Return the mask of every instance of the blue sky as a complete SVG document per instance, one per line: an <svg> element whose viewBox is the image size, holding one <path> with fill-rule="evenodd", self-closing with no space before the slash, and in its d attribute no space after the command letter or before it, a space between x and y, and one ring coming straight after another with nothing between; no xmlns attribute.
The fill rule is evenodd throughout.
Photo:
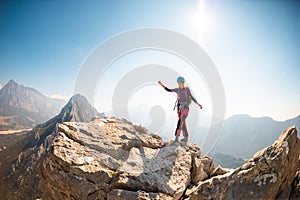
<svg viewBox="0 0 300 200"><path fill-rule="evenodd" d="M181 1L152 1L115 0L109 1L82 1L30 0L28 1L0 1L0 84L5 85L11 78L24 85L32 87L47 95L58 94L68 96L72 95L77 74L83 62L94 48L109 37L124 31L146 27L154 27L170 29L186 35L200 44L215 63L223 82L226 98L226 116L243 113L255 116L269 116L275 119L282 120L300 115L300 94L299 90L300 82L300 1L273 1L269 0L255 1L193 1L189 0Z"/></svg>

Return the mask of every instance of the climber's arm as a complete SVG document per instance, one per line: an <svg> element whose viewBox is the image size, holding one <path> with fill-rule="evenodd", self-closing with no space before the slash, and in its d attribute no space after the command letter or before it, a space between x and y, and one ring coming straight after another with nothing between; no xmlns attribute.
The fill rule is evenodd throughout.
<svg viewBox="0 0 300 200"><path fill-rule="evenodd" d="M189 88L187 88L187 90L188 94L191 98L200 108L201 109L202 109L202 105L198 103L196 99L195 99L191 93Z"/></svg>
<svg viewBox="0 0 300 200"><path fill-rule="evenodd" d="M171 92L176 92L176 89L170 89L165 86L161 81L158 81L158 84L162 86L166 91Z"/></svg>
<svg viewBox="0 0 300 200"><path fill-rule="evenodd" d="M187 92L188 94L195 103L198 104L198 102L197 101L191 93L190 89L188 88L187 87Z"/></svg>

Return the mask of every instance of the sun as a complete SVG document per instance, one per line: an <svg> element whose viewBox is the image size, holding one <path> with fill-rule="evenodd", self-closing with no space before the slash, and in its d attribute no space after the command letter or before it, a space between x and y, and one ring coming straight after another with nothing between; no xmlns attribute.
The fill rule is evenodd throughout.
<svg viewBox="0 0 300 200"><path fill-rule="evenodd" d="M205 41L205 38L214 32L216 27L216 22L214 14L211 10L208 9L206 5L207 1L203 0L199 0L196 7L188 14L187 23L190 30L199 44L204 45Z"/></svg>

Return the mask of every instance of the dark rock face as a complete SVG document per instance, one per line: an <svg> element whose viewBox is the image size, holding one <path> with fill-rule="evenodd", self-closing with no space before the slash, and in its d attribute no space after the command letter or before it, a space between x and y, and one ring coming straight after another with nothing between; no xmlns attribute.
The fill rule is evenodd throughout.
<svg viewBox="0 0 300 200"><path fill-rule="evenodd" d="M36 90L28 87L23 86L11 80L0 90L0 130L16 129L31 128L35 124L42 123L56 115L57 115L62 106L66 103L61 100L52 99L45 96Z"/></svg>
<svg viewBox="0 0 300 200"><path fill-rule="evenodd" d="M292 186L291 190L292 189L290 197L291 200L296 200L300 199L300 156L299 158L298 165L298 169L294 180L293 181Z"/></svg>
<svg viewBox="0 0 300 200"><path fill-rule="evenodd" d="M292 181L293 181L298 167L298 163L300 147L300 143L297 137L297 132L295 127L292 127L285 130L275 142L274 144L260 151L254 155L255 156L242 166L231 173L215 177L203 182L200 182L194 192L190 195L190 199L288 199L290 195Z"/></svg>

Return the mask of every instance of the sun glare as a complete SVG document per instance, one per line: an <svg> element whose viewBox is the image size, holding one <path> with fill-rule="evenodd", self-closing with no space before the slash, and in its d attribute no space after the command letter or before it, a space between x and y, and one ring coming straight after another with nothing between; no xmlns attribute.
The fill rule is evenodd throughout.
<svg viewBox="0 0 300 200"><path fill-rule="evenodd" d="M188 19L187 19L189 27L192 33L199 44L204 45L205 39L206 36L210 34L215 30L216 22L215 18L213 14L207 7L205 3L205 0L199 0L197 7L188 15Z"/></svg>

